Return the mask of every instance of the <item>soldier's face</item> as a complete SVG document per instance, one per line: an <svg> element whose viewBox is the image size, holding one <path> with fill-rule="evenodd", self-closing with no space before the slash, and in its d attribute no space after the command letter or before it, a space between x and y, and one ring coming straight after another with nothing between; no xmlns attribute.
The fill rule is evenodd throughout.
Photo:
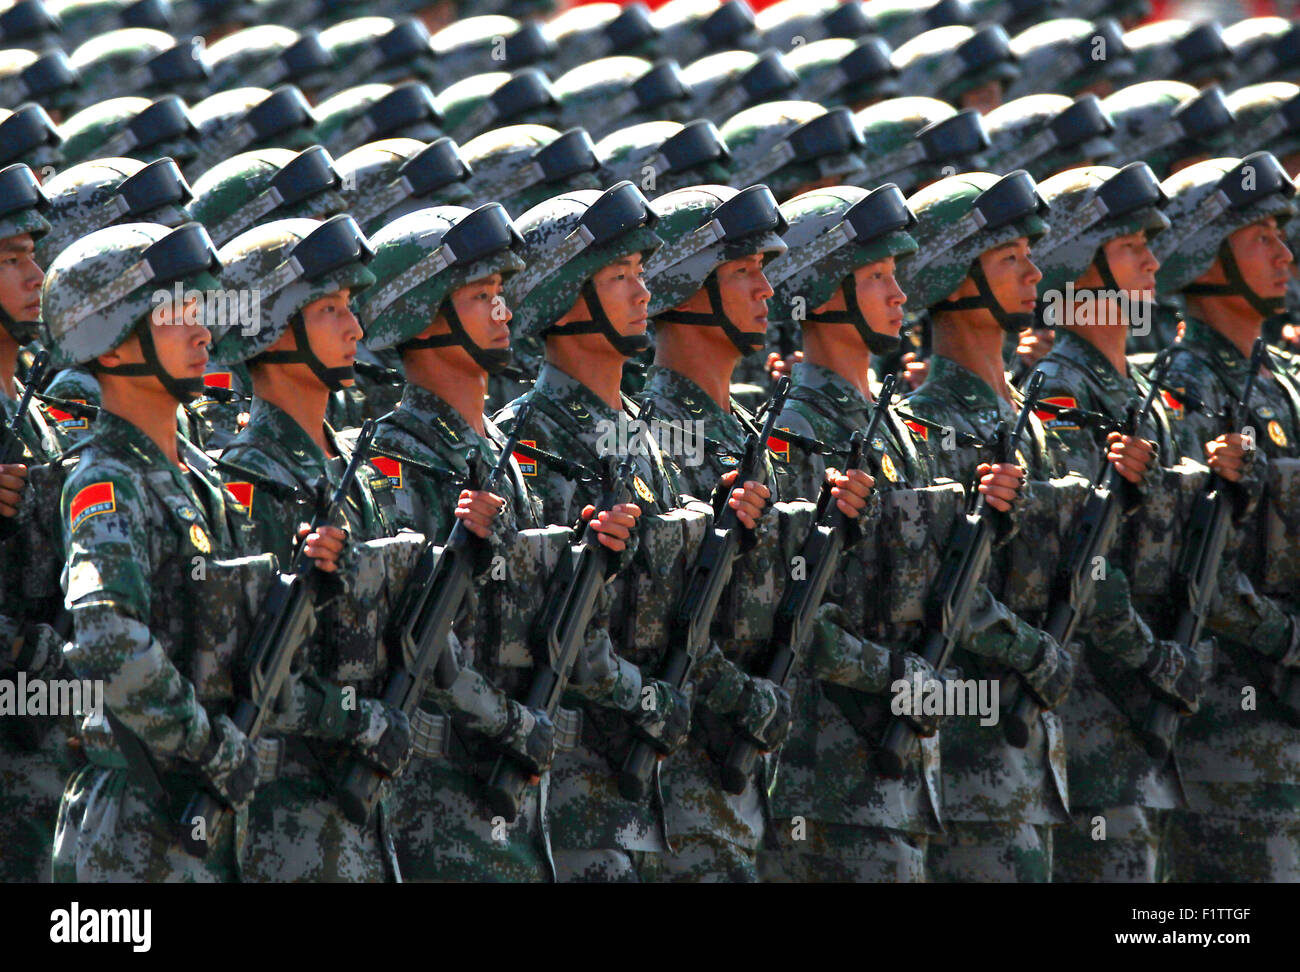
<svg viewBox="0 0 1300 972"><path fill-rule="evenodd" d="M1156 272L1160 264L1149 247L1145 231L1137 231L1108 241L1103 247L1107 262L1120 289L1127 291L1133 299L1148 299L1153 296ZM1097 274L1097 286L1102 285L1100 275L1093 267L1090 272Z"/></svg>
<svg viewBox="0 0 1300 972"><path fill-rule="evenodd" d="M1043 276L1031 259L1031 249L1027 237L1021 237L1013 241L985 252L978 258L991 290L995 298L1007 313L1033 313L1037 299L1037 285ZM962 289L969 287L972 295L977 293L974 283L968 278Z"/></svg>
<svg viewBox="0 0 1300 972"><path fill-rule="evenodd" d="M993 80L964 92L959 98L959 108L974 108L983 114L988 113L1002 104L1002 83L998 80Z"/></svg>
<svg viewBox="0 0 1300 972"><path fill-rule="evenodd" d="M1293 256L1274 216L1238 229L1228 237L1228 244L1245 282L1254 292L1265 298L1279 298L1284 296L1291 271ZM1221 279L1225 279L1220 261L1216 258L1207 276L1217 274Z"/></svg>
<svg viewBox="0 0 1300 972"><path fill-rule="evenodd" d="M15 321L31 321L40 317L40 289L44 274L34 260L34 244L30 234L25 233L0 240L0 307Z"/></svg>
<svg viewBox="0 0 1300 972"><path fill-rule="evenodd" d="M211 341L211 331L204 325L198 298L190 296L178 306L167 300L154 307L150 314L149 325L159 363L165 372L175 378L201 378L206 370L209 358L208 346ZM143 363L145 359L138 335L132 334L118 349L100 358L101 362L111 365ZM160 393L164 391L157 378L149 376L124 380L152 383Z"/></svg>
<svg viewBox="0 0 1300 972"><path fill-rule="evenodd" d="M886 336L897 337L903 321L903 307L907 299L895 277L895 258L890 257L856 268L853 274L853 282L857 303L871 330ZM833 297L814 312L843 311L847 309L842 289L837 289Z"/></svg>
<svg viewBox="0 0 1300 972"><path fill-rule="evenodd" d="M313 352L327 368L348 367L355 362L357 343L363 333L359 323L349 306L350 290L345 288L305 305L302 311L305 327ZM282 337L287 337L292 341L292 333Z"/></svg>
<svg viewBox="0 0 1300 972"><path fill-rule="evenodd" d="M593 276L592 281L601 304L615 331L623 335L644 334L648 326L647 311L650 293L644 282L644 272L640 252L619 259L603 268Z"/></svg>
<svg viewBox="0 0 1300 972"><path fill-rule="evenodd" d="M756 254L723 263L716 272L723 313L736 328L745 333L767 333L767 302L774 292L763 272L763 256Z"/></svg>
<svg viewBox="0 0 1300 972"><path fill-rule="evenodd" d="M493 274L488 277L472 282L454 290L450 299L465 330L474 344L485 349L507 349L510 344L509 324L512 314L502 295L502 278L500 274ZM451 329L440 316L439 326L430 333L448 333Z"/></svg>

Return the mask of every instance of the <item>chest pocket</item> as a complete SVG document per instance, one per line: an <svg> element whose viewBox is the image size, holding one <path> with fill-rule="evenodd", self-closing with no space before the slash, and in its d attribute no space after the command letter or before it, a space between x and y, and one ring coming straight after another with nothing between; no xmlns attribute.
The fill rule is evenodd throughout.
<svg viewBox="0 0 1300 972"><path fill-rule="evenodd" d="M533 623L549 595L551 578L558 572L569 553L572 531L562 525L523 530L509 537L494 555L501 558L490 566L476 592L480 609L476 614L472 645L478 657L499 668L521 669L531 667L530 635Z"/></svg>
<svg viewBox="0 0 1300 972"><path fill-rule="evenodd" d="M696 556L705 533L711 527L712 515L701 509L676 509L663 514L641 515L637 529L639 546L631 568L621 572L614 583L611 629L618 651L637 664L658 664L667 645L672 614L680 597L685 573Z"/></svg>
<svg viewBox="0 0 1300 972"><path fill-rule="evenodd" d="M1262 520L1262 562L1258 575L1262 578L1263 593L1294 597L1300 588L1300 503L1300 458L1270 459L1265 504Z"/></svg>
<svg viewBox="0 0 1300 972"><path fill-rule="evenodd" d="M994 557L994 568L997 578L999 595L1006 605L1026 619L1033 619L1045 613L1050 601L1052 580L1058 569L1089 490L1086 480L1070 477L1044 481L1029 481L1024 490L1025 500L1017 512L1018 529L1009 542Z"/></svg>
<svg viewBox="0 0 1300 972"><path fill-rule="evenodd" d="M1187 463L1161 470L1155 485L1125 527L1122 559L1135 597L1167 597L1171 592L1174 568L1181 550L1186 523L1198 496L1205 488L1209 472L1198 464Z"/></svg>
<svg viewBox="0 0 1300 972"><path fill-rule="evenodd" d="M209 559L186 573L186 588L193 615L193 648L188 654L188 676L195 686L199 701L205 705L228 702L234 698L233 671L248 662L246 654L254 624L262 606L276 581L277 562L273 553L260 556L225 560Z"/></svg>
<svg viewBox="0 0 1300 972"><path fill-rule="evenodd" d="M944 547L957 519L965 510L964 490L957 482L923 488L891 490L881 493L880 536L880 584L866 596L867 607L878 619L895 625L916 623L922 620L925 594L938 569Z"/></svg>
<svg viewBox="0 0 1300 972"><path fill-rule="evenodd" d="M745 662L750 654L761 651L771 639L775 609L789 580L793 563L814 521L816 505L803 501L775 503L759 520L754 547L737 559L731 582L735 607L733 634L736 644L736 661Z"/></svg>

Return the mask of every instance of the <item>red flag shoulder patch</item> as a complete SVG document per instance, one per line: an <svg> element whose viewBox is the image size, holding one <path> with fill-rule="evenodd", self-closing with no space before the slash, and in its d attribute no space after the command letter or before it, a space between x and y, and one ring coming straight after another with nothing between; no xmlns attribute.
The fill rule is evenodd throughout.
<svg viewBox="0 0 1300 972"><path fill-rule="evenodd" d="M916 435L924 441L928 441L929 428L921 423L909 420L904 420L905 425Z"/></svg>
<svg viewBox="0 0 1300 972"><path fill-rule="evenodd" d="M520 468L522 474L526 476L537 476L537 465L536 460L518 452L513 452L513 457ZM537 447L536 440L525 440L519 439L520 444L533 448Z"/></svg>
<svg viewBox="0 0 1300 972"><path fill-rule="evenodd" d="M1165 405L1173 413L1173 417L1180 419L1183 417L1184 409L1183 403L1167 390L1162 390L1161 395Z"/></svg>
<svg viewBox="0 0 1300 972"><path fill-rule="evenodd" d="M768 448L775 456L783 461L789 461L789 441L775 436L769 436L767 444ZM777 431L790 431L789 427L782 427Z"/></svg>
<svg viewBox="0 0 1300 972"><path fill-rule="evenodd" d="M73 499L69 508L70 530L75 531L79 525L87 519L98 514L116 511L114 486L112 482L101 482L82 488Z"/></svg>
<svg viewBox="0 0 1300 972"><path fill-rule="evenodd" d="M1052 396L1040 398L1040 402L1064 408L1077 409L1078 405L1077 401L1074 397L1068 396ZM1057 416L1052 412L1036 409L1035 413L1041 422L1050 422L1056 420Z"/></svg>
<svg viewBox="0 0 1300 972"><path fill-rule="evenodd" d="M85 417L79 418L66 411L57 408L53 406L46 406L47 411L51 418L55 420L63 430L68 431L84 430L88 428L88 421ZM75 399L68 400L80 404L86 404L85 400Z"/></svg>
<svg viewBox="0 0 1300 972"><path fill-rule="evenodd" d="M225 484L225 489L235 500L246 508L251 509L254 491L254 485L250 482L233 482Z"/></svg>
<svg viewBox="0 0 1300 972"><path fill-rule="evenodd" d="M218 372L204 374L203 383L207 387L219 388L229 390L232 388L232 372Z"/></svg>
<svg viewBox="0 0 1300 972"><path fill-rule="evenodd" d="M400 461L384 456L371 456L369 460L373 466L387 477L392 488L397 489L403 488L403 475Z"/></svg>

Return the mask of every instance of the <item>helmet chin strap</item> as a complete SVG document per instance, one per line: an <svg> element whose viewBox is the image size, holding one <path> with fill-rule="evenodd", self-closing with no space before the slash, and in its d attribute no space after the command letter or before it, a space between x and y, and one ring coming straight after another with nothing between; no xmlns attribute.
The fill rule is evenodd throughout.
<svg viewBox="0 0 1300 972"><path fill-rule="evenodd" d="M1129 294L1128 290L1120 286L1113 273L1103 247L1098 247L1094 263L1102 280L1101 288L1075 288L1075 296L1087 293L1093 293L1095 298L1100 298L1100 291L1107 291L1114 294ZM1151 321L1155 300L1151 297L1142 297L1135 301L1129 296L1130 303L1140 305L1140 320ZM1128 323L1132 324L1137 315L1130 314Z"/></svg>
<svg viewBox="0 0 1300 972"><path fill-rule="evenodd" d="M972 264L969 275L976 284L978 295L951 300L942 301L933 306L936 311L958 311L984 309L989 311L1003 330L1008 333L1016 333L1034 325L1034 314L1023 312L1009 312L1005 310L994 294L980 263L977 258Z"/></svg>
<svg viewBox="0 0 1300 972"><path fill-rule="evenodd" d="M853 324L870 353L880 355L891 353L901 345L901 336L893 336L880 333L871 328L858 302L853 278L850 274L840 283L846 309L842 311L809 312L808 319L818 323Z"/></svg>
<svg viewBox="0 0 1300 972"><path fill-rule="evenodd" d="M589 279L583 283L581 292L592 318L585 320L576 320L559 329L550 329L547 333L562 336L585 334L600 334L624 357L632 357L648 349L651 345L649 334L623 335L617 332L604 309L593 283Z"/></svg>
<svg viewBox="0 0 1300 972"><path fill-rule="evenodd" d="M343 382L355 378L355 369L350 365L330 368L326 366L315 353L311 345L302 312L298 309L289 319L290 328L296 339L297 350L265 351L252 360L258 363L286 364L297 363L306 364L315 376L331 391L337 391L345 387Z"/></svg>
<svg viewBox="0 0 1300 972"><path fill-rule="evenodd" d="M106 374L135 377L155 377L169 395L184 405L203 394L205 389L203 378L177 378L166 371L158 356L148 316L136 328L144 360L143 362L113 366L95 366L96 371Z"/></svg>
<svg viewBox="0 0 1300 972"><path fill-rule="evenodd" d="M485 349L478 345L470 338L452 302L449 298L438 311L446 316L451 333L421 338L413 338L399 345L398 351L456 346L463 348L480 368L488 374L497 374L509 367L513 361L512 349Z"/></svg>
<svg viewBox="0 0 1300 972"><path fill-rule="evenodd" d="M1266 318L1281 313L1285 306L1285 297L1265 298L1260 295L1246 282L1226 237L1220 244L1218 254L1227 282L1223 284L1193 283L1184 288L1183 293L1189 296L1210 296L1219 297L1238 296L1244 298L1252 308Z"/></svg>
<svg viewBox="0 0 1300 972"><path fill-rule="evenodd" d="M732 323L723 310L720 290L715 271L707 277L704 286L710 304L710 313L693 312L676 309L669 310L657 315L657 319L667 322L694 325L719 327L743 357L748 357L762 350L766 344L766 333L744 333Z"/></svg>
<svg viewBox="0 0 1300 972"><path fill-rule="evenodd" d="M20 347L27 345L39 337L39 321L17 321L6 311L0 306L0 324Z"/></svg>

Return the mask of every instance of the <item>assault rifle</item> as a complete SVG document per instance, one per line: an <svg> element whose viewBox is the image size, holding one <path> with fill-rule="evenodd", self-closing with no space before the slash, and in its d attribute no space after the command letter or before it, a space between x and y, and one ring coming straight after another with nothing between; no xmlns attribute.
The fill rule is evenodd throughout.
<svg viewBox="0 0 1300 972"><path fill-rule="evenodd" d="M46 349L38 352L28 373L28 379L13 419L9 425L3 427L3 440L0 444L0 465L16 464L22 461L25 450L22 434L23 423L33 398L49 364L50 356Z"/></svg>

